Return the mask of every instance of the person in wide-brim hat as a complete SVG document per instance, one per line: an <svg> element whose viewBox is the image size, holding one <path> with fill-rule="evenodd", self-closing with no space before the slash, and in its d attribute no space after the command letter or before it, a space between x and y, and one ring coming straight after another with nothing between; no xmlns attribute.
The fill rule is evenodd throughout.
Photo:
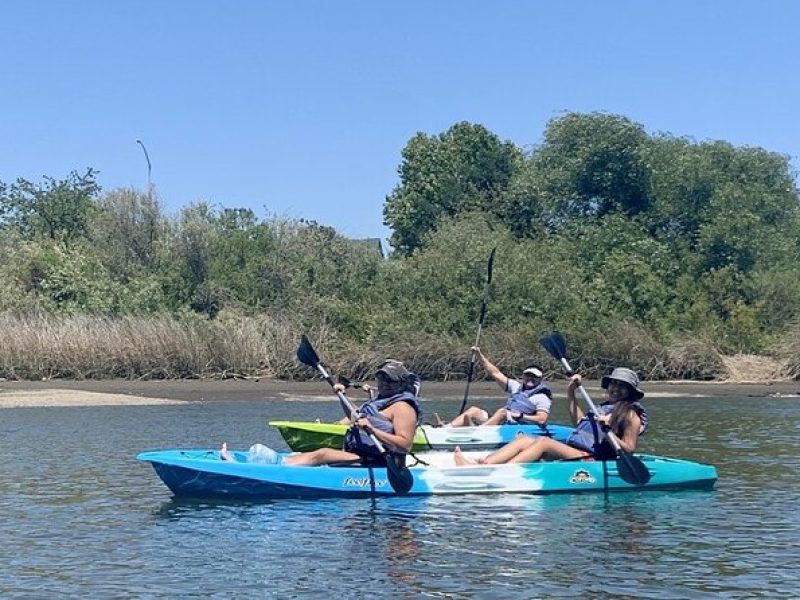
<svg viewBox="0 0 800 600"><path fill-rule="evenodd" d="M637 400L643 398L645 394L644 391L639 388L640 381L638 375L631 369L622 367L618 367L613 370L611 374L604 376L601 380L601 387L607 390L611 381L615 381L627 384L630 388L633 395L635 395Z"/></svg>

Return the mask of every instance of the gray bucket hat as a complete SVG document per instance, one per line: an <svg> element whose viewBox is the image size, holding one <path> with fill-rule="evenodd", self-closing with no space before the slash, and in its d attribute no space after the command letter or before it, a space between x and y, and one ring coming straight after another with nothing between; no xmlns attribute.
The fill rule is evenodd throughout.
<svg viewBox="0 0 800 600"><path fill-rule="evenodd" d="M637 399L641 399L645 394L639 387L640 380L637 374L633 370L626 368L618 367L613 370L611 374L603 377L601 381L601 386L603 389L607 389L610 381L613 380L623 382L631 386Z"/></svg>
<svg viewBox="0 0 800 600"><path fill-rule="evenodd" d="M387 377L390 381L397 382L406 381L411 374L405 367L401 361L389 359L382 364L376 372L376 374L381 373Z"/></svg>

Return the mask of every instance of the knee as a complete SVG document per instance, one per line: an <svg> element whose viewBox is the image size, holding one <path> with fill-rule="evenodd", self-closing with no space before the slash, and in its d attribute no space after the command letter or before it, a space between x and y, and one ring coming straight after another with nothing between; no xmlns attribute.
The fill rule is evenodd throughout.
<svg viewBox="0 0 800 600"><path fill-rule="evenodd" d="M537 437L532 437L525 435L523 435L517 438L520 449L525 450L535 446L540 443L543 438Z"/></svg>

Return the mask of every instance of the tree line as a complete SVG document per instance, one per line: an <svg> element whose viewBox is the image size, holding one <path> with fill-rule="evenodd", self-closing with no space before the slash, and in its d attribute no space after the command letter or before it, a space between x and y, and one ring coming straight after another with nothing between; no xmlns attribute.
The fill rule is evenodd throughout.
<svg viewBox="0 0 800 600"><path fill-rule="evenodd" d="M402 150L398 183L383 203L393 253L388 258L320 223L258 216L252 210L197 203L184 207L177 216L166 216L156 188L102 191L91 168L59 180L0 182L0 312L8 316L37 314L107 318L155 317L218 325L266 316L294 332L315 330L353 364L361 364L366 348L402 354L433 377L459 377L474 333L491 249L497 247L485 337L509 367L535 354L536 336L550 329L562 329L573 342L578 362L602 367L622 360L656 376L715 376L720 368L714 353L784 354L800 323L800 279L796 262L800 245L800 196L788 157L764 149L646 132L643 126L621 115L566 113L549 121L540 143L526 151L480 125L461 121L438 135L416 134Z"/></svg>

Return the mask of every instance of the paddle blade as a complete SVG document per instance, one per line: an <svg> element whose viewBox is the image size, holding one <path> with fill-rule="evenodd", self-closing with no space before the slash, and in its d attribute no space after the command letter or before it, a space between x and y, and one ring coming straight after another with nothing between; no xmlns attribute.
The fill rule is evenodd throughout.
<svg viewBox="0 0 800 600"><path fill-rule="evenodd" d="M411 489L414 482L413 475L409 469L405 464L406 455L398 455L388 451L385 455L387 466L387 477L391 486L396 493L400 495L406 495Z"/></svg>
<svg viewBox="0 0 800 600"><path fill-rule="evenodd" d="M559 361L566 357L566 341L562 333L555 331L540 338L539 342L549 354Z"/></svg>
<svg viewBox="0 0 800 600"><path fill-rule="evenodd" d="M634 455L621 451L617 460L617 467L620 477L625 481L633 485L641 486L647 484L651 477L651 474L642 461Z"/></svg>
<svg viewBox="0 0 800 600"><path fill-rule="evenodd" d="M297 358L302 363L315 368L320 364L320 360L318 356L307 337L304 333L301 337L301 341L297 350Z"/></svg>

